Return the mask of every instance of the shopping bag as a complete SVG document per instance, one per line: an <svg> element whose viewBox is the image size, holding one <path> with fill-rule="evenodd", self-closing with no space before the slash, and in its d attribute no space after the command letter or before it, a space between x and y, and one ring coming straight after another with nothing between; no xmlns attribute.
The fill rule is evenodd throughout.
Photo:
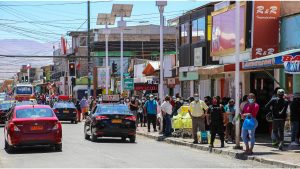
<svg viewBox="0 0 300 169"><path fill-rule="evenodd" d="M242 126L244 130L253 130L255 126L255 122L253 118L254 117L248 116L247 116L244 121L243 126Z"/></svg>
<svg viewBox="0 0 300 169"><path fill-rule="evenodd" d="M183 128L183 123L181 118L175 118L177 119L172 119L172 128L175 129L179 129Z"/></svg>
<svg viewBox="0 0 300 169"><path fill-rule="evenodd" d="M197 133L198 143L203 144L208 144L208 132L206 131L198 131Z"/></svg>

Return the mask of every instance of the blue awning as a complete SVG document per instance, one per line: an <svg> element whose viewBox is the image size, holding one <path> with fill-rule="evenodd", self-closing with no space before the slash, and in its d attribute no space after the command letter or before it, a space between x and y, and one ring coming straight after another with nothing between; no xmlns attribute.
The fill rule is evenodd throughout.
<svg viewBox="0 0 300 169"><path fill-rule="evenodd" d="M250 60L243 62L242 66L244 70L245 69L252 69L263 68L267 68L279 66L283 66L284 62L287 61L291 61L299 59L300 62L300 49L292 49L294 50L290 50L274 54L263 57ZM286 59L290 59L291 60L286 60ZM298 55L299 57L297 57Z"/></svg>

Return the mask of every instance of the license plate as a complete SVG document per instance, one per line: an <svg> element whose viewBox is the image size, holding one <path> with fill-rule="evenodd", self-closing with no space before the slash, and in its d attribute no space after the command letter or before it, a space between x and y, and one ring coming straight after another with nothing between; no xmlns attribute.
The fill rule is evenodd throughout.
<svg viewBox="0 0 300 169"><path fill-rule="evenodd" d="M63 110L63 113L69 113L69 111L67 110Z"/></svg>
<svg viewBox="0 0 300 169"><path fill-rule="evenodd" d="M36 131L43 130L43 126L32 126L29 128L33 131Z"/></svg>
<svg viewBox="0 0 300 169"><path fill-rule="evenodd" d="M120 119L114 119L113 118L112 123L122 123L122 120Z"/></svg>

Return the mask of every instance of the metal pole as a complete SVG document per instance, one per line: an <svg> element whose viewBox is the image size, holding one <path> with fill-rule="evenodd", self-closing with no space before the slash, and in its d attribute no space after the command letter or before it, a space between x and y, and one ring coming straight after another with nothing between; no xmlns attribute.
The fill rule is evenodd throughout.
<svg viewBox="0 0 300 169"><path fill-rule="evenodd" d="M87 95L89 99L91 92L91 77L90 62L90 1L88 0L87 3L87 18L88 16L87 21L88 21L87 24L88 29L87 32L87 45L88 51L87 55L88 59L88 86L87 91L88 91Z"/></svg>
<svg viewBox="0 0 300 169"><path fill-rule="evenodd" d="M240 2L238 1L236 1L235 12L235 17L236 15L235 22L236 26L235 31L236 38L235 39L235 103L236 107L235 114L236 123L235 125L236 131L235 135L236 134L235 138L236 144L234 148L237 149L241 149L240 142L240 121L239 119L240 111L239 107L240 103L240 77L239 79L240 71L240 56L239 58L240 52Z"/></svg>
<svg viewBox="0 0 300 169"><path fill-rule="evenodd" d="M28 83L30 83L30 68L28 66L27 70L28 78Z"/></svg>
<svg viewBox="0 0 300 169"><path fill-rule="evenodd" d="M105 59L106 67L106 94L108 94L109 86L108 88L109 84L109 74L108 59L108 35L109 37L107 24L106 22L106 26L105 39L106 47L105 45L106 55L106 61Z"/></svg>
<svg viewBox="0 0 300 169"><path fill-rule="evenodd" d="M120 65L120 77L121 75L120 82L121 80L120 86L121 90L121 94L123 94L123 29L124 29L122 25L121 28L121 34L120 32L121 40L121 51L120 56L121 54L120 58L121 56L120 60L121 58ZM123 16L121 16L121 21L123 24Z"/></svg>
<svg viewBox="0 0 300 169"><path fill-rule="evenodd" d="M160 18L160 80L159 91L159 95L160 101L162 101L164 96L163 85L163 75L164 71L163 70L164 66L163 61L163 26L164 18L163 16L164 6L159 6Z"/></svg>

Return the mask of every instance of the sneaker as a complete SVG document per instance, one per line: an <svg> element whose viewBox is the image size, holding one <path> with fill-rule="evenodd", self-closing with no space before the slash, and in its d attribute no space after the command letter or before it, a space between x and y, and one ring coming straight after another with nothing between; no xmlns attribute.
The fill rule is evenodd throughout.
<svg viewBox="0 0 300 169"><path fill-rule="evenodd" d="M295 142L291 142L291 144L289 145L293 146L297 146L300 145Z"/></svg>

